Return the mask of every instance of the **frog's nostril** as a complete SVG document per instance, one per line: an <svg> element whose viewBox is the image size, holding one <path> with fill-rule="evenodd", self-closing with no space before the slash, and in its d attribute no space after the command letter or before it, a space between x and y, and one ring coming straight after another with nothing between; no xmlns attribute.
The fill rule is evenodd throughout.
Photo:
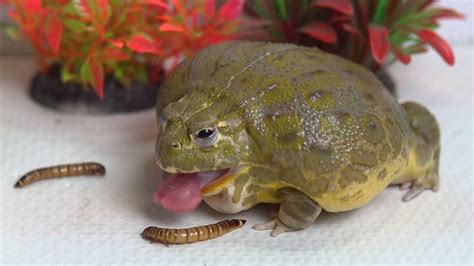
<svg viewBox="0 0 474 266"><path fill-rule="evenodd" d="M180 149L181 148L181 144L180 146L179 142L174 142L171 144L172 148L176 149Z"/></svg>

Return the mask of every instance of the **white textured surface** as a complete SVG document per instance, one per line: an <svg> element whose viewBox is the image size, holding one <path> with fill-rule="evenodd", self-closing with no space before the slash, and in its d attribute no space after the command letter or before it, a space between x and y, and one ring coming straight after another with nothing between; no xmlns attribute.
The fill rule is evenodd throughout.
<svg viewBox="0 0 474 266"><path fill-rule="evenodd" d="M263 206L235 215L222 215L203 205L191 214L179 215L167 213L152 203L151 194L159 180L154 160L155 123L153 111L127 115L101 116L81 116L56 113L36 105L27 97L26 88L34 67L31 58L0 57L0 179L1 207L0 242L0 264L27 263L143 264L234 265L263 264L278 265L344 263L408 264L419 263L473 264L473 176L472 133L473 50L471 46L456 47L457 63L455 67L447 67L435 53L418 57L407 67L397 65L393 69L403 100L416 100L426 105L436 114L442 127L441 190L436 194L428 191L409 203L401 203L402 193L396 187L389 188L371 203L358 210L336 214L325 214L307 230L285 234L277 238L270 238L267 232L254 232L250 225L267 220L274 207ZM159 244L151 245L139 237L142 229L150 225L169 227L193 226L215 222L230 217L247 218L248 224L244 228L217 239L190 245L165 247ZM20 175L34 168L46 165L91 160L102 162L108 170L106 177L78 177L39 182L22 189L13 189L13 184Z"/></svg>

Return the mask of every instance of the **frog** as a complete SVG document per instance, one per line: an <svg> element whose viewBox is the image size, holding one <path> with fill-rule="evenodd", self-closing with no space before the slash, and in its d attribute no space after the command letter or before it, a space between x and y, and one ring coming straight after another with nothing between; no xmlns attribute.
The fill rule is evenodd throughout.
<svg viewBox="0 0 474 266"><path fill-rule="evenodd" d="M153 195L155 202L174 212L191 212L203 201L221 213L237 213L251 208L260 203L279 204L279 210L274 217L253 226L257 230L271 230L270 235L274 237L286 232L305 229L315 222L321 212L340 212L353 210L364 206L373 200L389 185L397 185L406 190L403 201L409 201L426 189L439 190L440 128L434 116L426 107L414 102L398 103L371 71L360 65L314 47L305 47L293 44L244 41L232 41L208 47L181 63L165 79L159 91L156 112L159 130L156 143L156 163L167 175Z"/></svg>

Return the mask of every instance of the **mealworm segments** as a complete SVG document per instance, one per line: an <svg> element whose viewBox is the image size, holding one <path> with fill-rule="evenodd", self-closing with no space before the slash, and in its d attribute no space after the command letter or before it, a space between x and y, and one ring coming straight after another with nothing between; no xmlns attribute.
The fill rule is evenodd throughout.
<svg viewBox="0 0 474 266"><path fill-rule="evenodd" d="M104 166L98 163L92 162L85 162L83 163L71 164L67 164L41 168L31 171L22 176L15 184L15 188L20 188L25 186L33 182L42 180L55 178L62 177L74 176L85 175L105 175L106 170Z"/></svg>
<svg viewBox="0 0 474 266"><path fill-rule="evenodd" d="M223 235L241 227L246 223L246 220L238 219L227 219L229 220L224 220L217 223L189 228L171 229L151 226L144 229L142 233L142 237L153 242L160 242L166 245L171 244L185 244L212 239Z"/></svg>

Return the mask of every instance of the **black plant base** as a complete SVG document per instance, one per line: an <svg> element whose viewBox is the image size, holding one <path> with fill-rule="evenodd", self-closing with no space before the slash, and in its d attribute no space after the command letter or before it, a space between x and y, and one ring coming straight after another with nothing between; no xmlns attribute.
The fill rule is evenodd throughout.
<svg viewBox="0 0 474 266"><path fill-rule="evenodd" d="M383 83L389 92L396 98L398 98L398 95L396 85L392 77L388 73L388 72L384 70L380 70L375 74L379 80Z"/></svg>
<svg viewBox="0 0 474 266"><path fill-rule="evenodd" d="M124 88L118 81L111 77L107 77L104 82L104 98L100 99L92 88L84 88L80 83L72 82L62 83L60 77L60 72L59 67L52 67L46 74L42 73L37 73L32 80L30 87L30 96L37 102L42 105L55 110L72 113L80 113L99 114L116 113L133 112L155 107L159 85L148 86L137 82L132 82L129 87Z"/></svg>

